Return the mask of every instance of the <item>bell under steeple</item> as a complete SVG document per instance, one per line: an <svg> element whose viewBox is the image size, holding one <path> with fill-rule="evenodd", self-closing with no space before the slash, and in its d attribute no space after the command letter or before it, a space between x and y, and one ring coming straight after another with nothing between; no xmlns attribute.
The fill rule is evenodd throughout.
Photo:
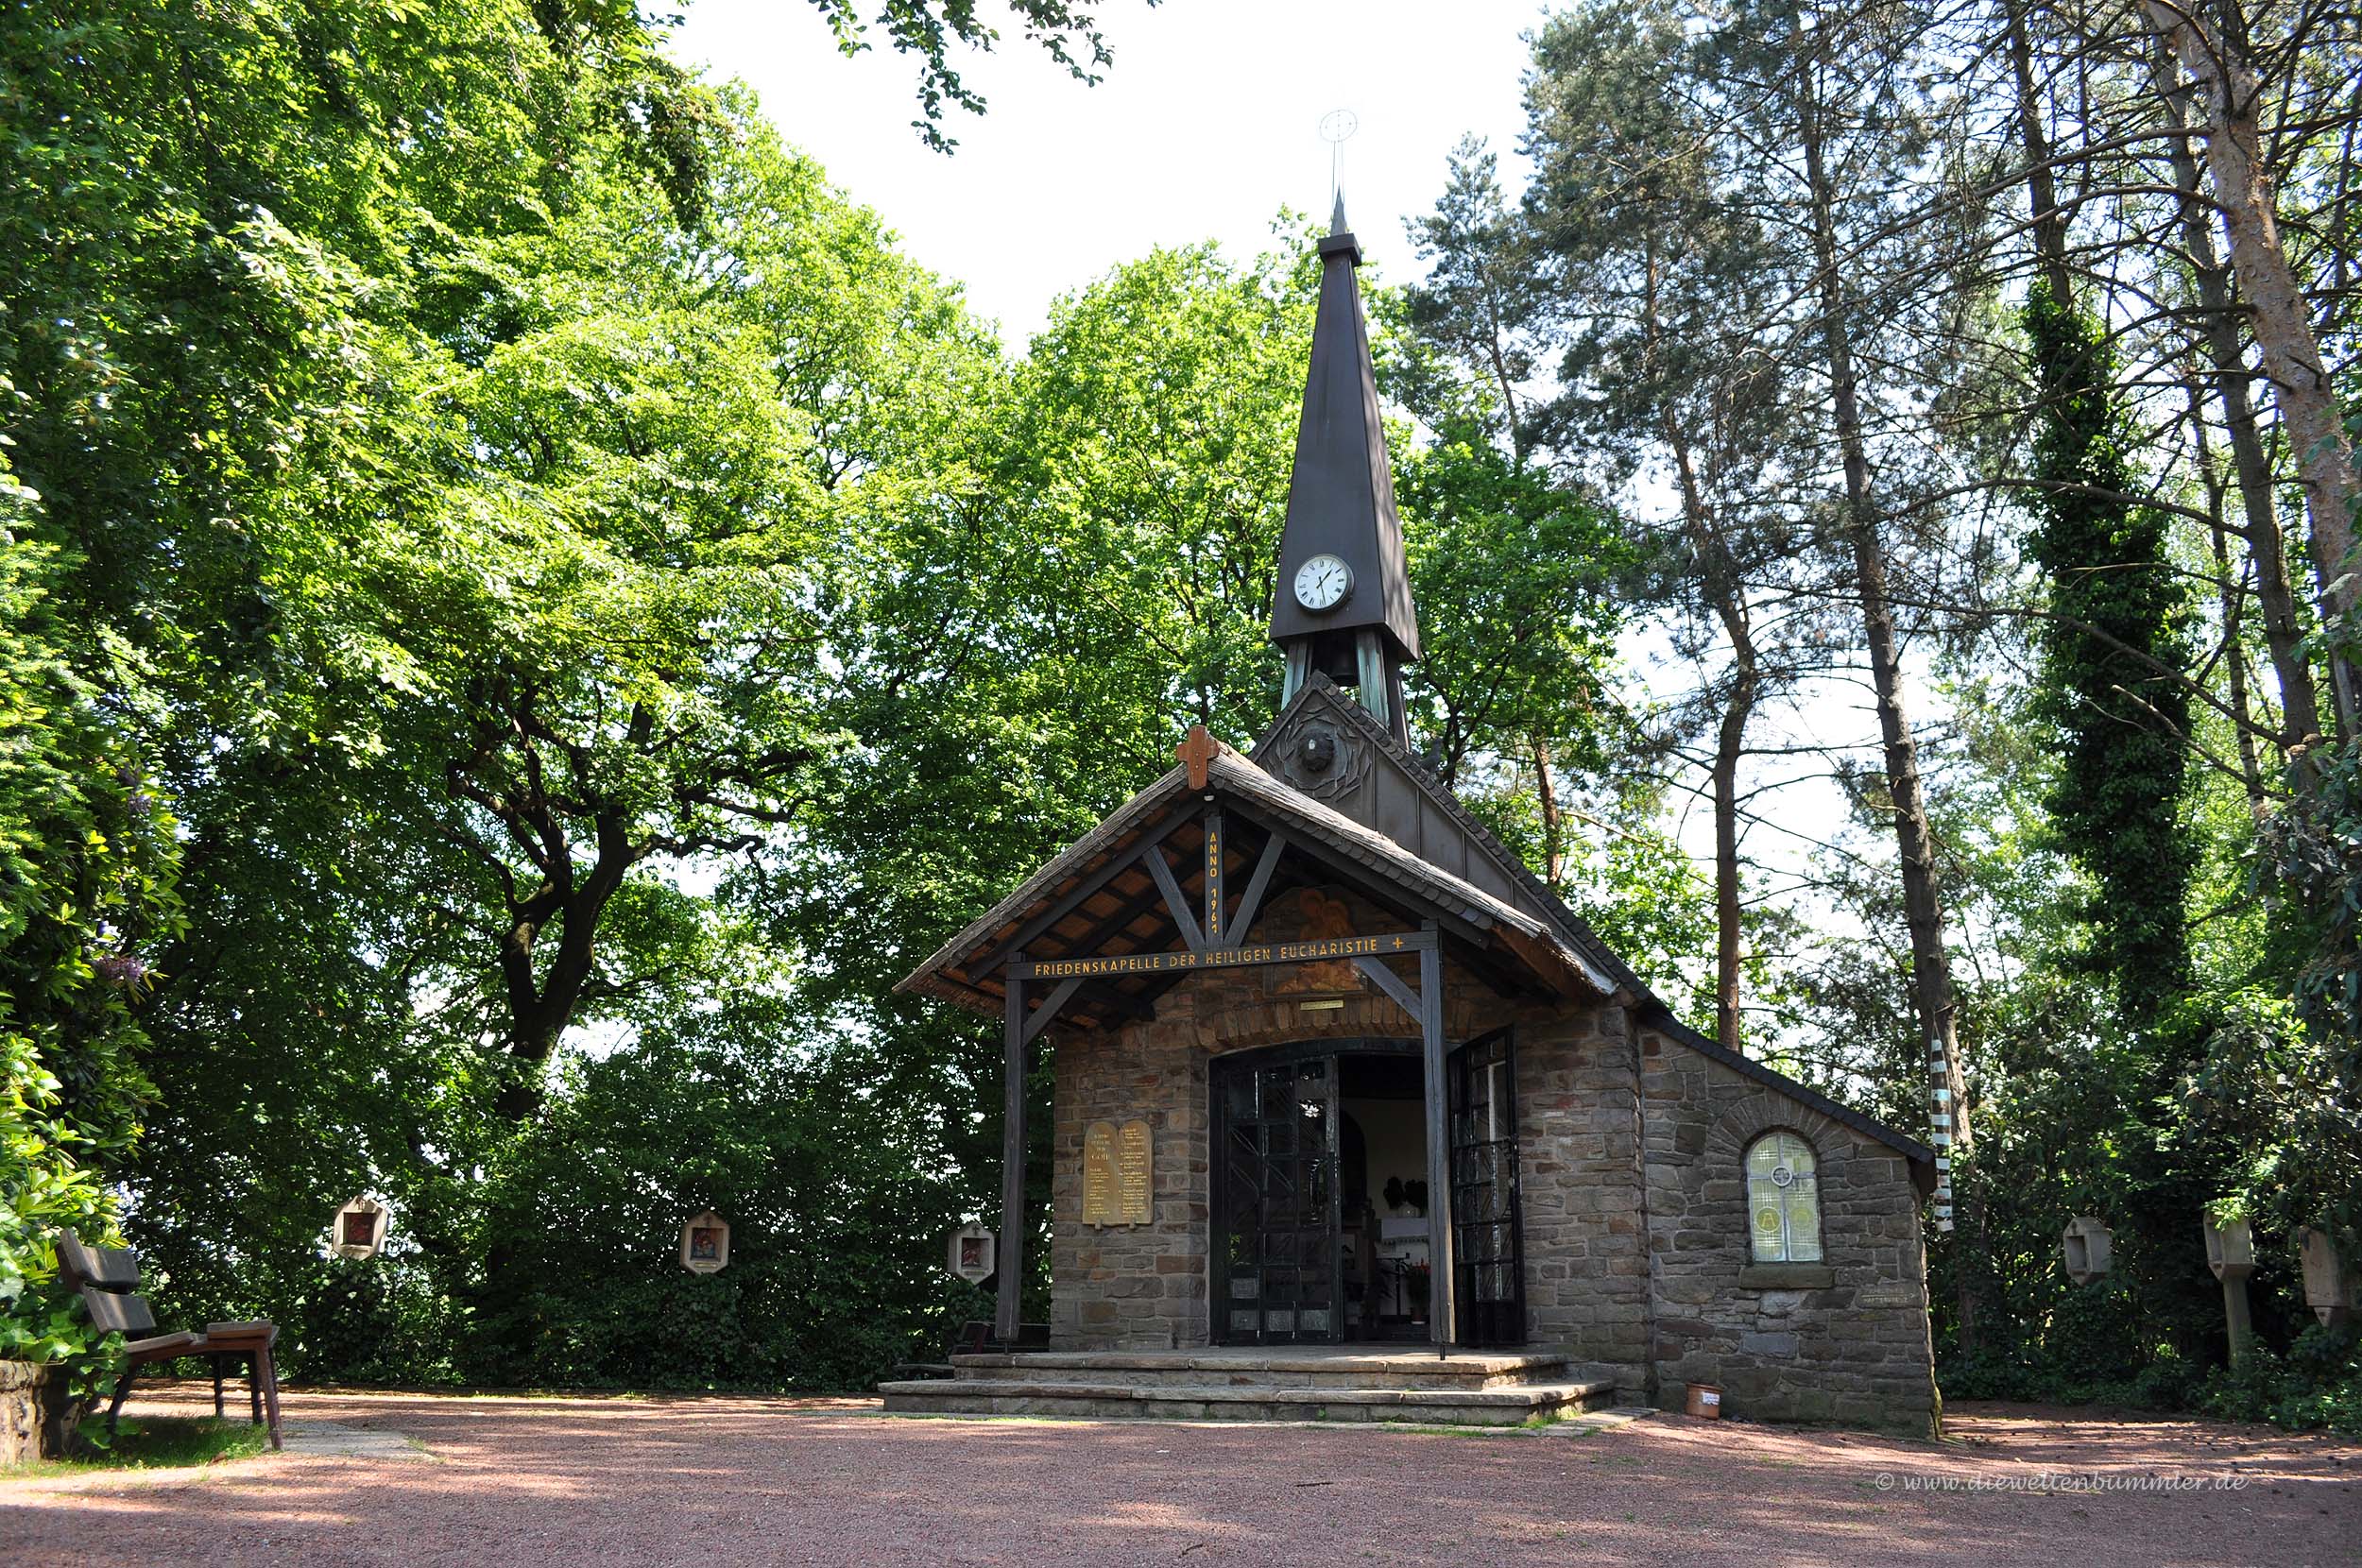
<svg viewBox="0 0 2362 1568"><path fill-rule="evenodd" d="M1362 259L1338 194L1329 233L1319 243L1323 270L1308 377L1278 561L1277 588L1269 635L1288 656L1283 703L1292 699L1315 669L1346 689L1407 747L1400 669L1420 656L1420 645L1356 270Z"/></svg>

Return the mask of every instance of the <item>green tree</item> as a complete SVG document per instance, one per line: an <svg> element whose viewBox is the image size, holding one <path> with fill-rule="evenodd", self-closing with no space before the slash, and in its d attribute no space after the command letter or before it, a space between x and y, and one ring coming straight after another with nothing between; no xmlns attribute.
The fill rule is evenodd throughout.
<svg viewBox="0 0 2362 1568"><path fill-rule="evenodd" d="M1732 141L1719 134L1711 108L1685 87L1692 63L1680 6L1588 7L1556 15L1536 39L1526 104L1536 175L1525 195L1515 244L1533 261L1526 326L1563 347L1554 391L1532 420L1553 460L1604 488L1626 490L1637 473L1662 476L1673 505L1660 520L1635 503L1643 567L1623 584L1628 601L1669 613L1676 650L1699 673L1696 688L1665 714L1663 744L1703 750L1714 811L1716 940L1714 1033L1735 1048L1747 1045L1748 900L1742 844L1752 826L1745 777L1758 711L1827 661L1828 621L1798 594L1811 587L1804 505L1794 492L1812 469L1813 411L1801 406L1764 329L1777 308L1777 269L1759 210L1729 196L1741 182Z"/></svg>
<svg viewBox="0 0 2362 1568"><path fill-rule="evenodd" d="M942 129L947 105L981 115L987 101L965 84L952 54L955 44L988 53L1001 35L979 16L975 0L888 0L870 25L863 22L861 0L812 0L830 25L839 47L847 57L866 49L869 26L881 27L896 52L916 56L920 63L916 90L923 116L912 124L930 146L948 153L958 144ZM1094 86L1102 79L1097 73L1114 60L1095 20L1095 7L1087 10L1068 0L1006 0L1006 9L1017 19L1027 41L1039 46L1079 81Z"/></svg>
<svg viewBox="0 0 2362 1568"><path fill-rule="evenodd" d="M2027 549L2047 576L2048 606L2040 639L2045 662L2043 713L2062 734L2065 761L2047 807L2062 843L2093 878L2090 921L2093 966L2112 980L2124 1016L2137 1028L2156 1022L2189 990L2191 967L2185 927L2193 852L2181 822L2190 730L2181 585L2166 554L2165 517L2126 499L2135 485L2126 461L2121 418L2114 407L2115 368L2098 326L2037 281L2025 311L2039 400L2029 504L2041 518Z"/></svg>
<svg viewBox="0 0 2362 1568"><path fill-rule="evenodd" d="M158 944L177 928L175 825L134 763L120 724L68 660L53 589L61 573L56 551L17 537L39 501L0 465L0 1357L90 1367L99 1336L77 1318L58 1282L50 1231L67 1228L94 1240L113 1236L117 1205L102 1176L133 1150L151 1086L137 1059L144 1041L133 1011Z"/></svg>
<svg viewBox="0 0 2362 1568"><path fill-rule="evenodd" d="M129 1178L136 1233L191 1305L277 1312L304 1299L317 1231L337 1201L368 1187L398 1198L458 1289L484 1257L474 1174L540 1097L549 1058L571 1027L625 1032L736 959L706 932L706 885L791 843L794 812L836 748L828 627L866 529L960 483L953 425L993 378L991 346L943 287L887 253L878 226L759 129L749 105L685 79L629 6L484 4L364 13L313 6L36 6L0 42L8 133L0 247L26 280L0 316L0 434L41 495L30 535L68 545L61 653L116 719L118 757L152 755L158 822L180 819L189 928L149 958L161 982L141 1007L164 1099Z"/></svg>

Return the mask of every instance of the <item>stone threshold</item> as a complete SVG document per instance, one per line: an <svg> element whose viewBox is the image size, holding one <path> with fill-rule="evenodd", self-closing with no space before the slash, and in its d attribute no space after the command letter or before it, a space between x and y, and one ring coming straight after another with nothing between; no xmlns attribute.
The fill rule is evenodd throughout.
<svg viewBox="0 0 2362 1568"><path fill-rule="evenodd" d="M954 1369L1017 1369L1160 1372L1181 1370L1233 1373L1245 1371L1288 1373L1377 1373L1403 1372L1469 1377L1498 1376L1563 1367L1571 1359L1565 1351L1495 1352L1461 1351L1439 1356L1433 1350L1377 1351L1291 1347L1278 1350L1223 1348L1184 1351L1029 1351L960 1354L950 1357Z"/></svg>
<svg viewBox="0 0 2362 1568"><path fill-rule="evenodd" d="M879 1392L890 1400L899 1397L953 1394L993 1398L1067 1398L1153 1403L1171 1401L1200 1403L1311 1403L1363 1405L1446 1404L1490 1407L1529 1407L1613 1393L1614 1384L1604 1381L1519 1385L1494 1389L1359 1388L1216 1385L1141 1385L1003 1380L982 1382L916 1380L880 1384Z"/></svg>
<svg viewBox="0 0 2362 1568"><path fill-rule="evenodd" d="M881 1384L880 1389L888 1414L943 1413L1101 1416L1225 1421L1312 1420L1462 1424L1505 1424L1563 1412L1581 1412L1614 1400L1613 1382L1534 1383L1490 1389L1351 1388L1286 1386L1096 1384L1061 1381L930 1381Z"/></svg>
<svg viewBox="0 0 2362 1568"><path fill-rule="evenodd" d="M1545 1423L1428 1423L1389 1416L1353 1422L1273 1418L1255 1424L1285 1429L1332 1430L1341 1425L1376 1426L1400 1430L1434 1425L1459 1429L1480 1428L1489 1436L1580 1438L1630 1426L1638 1422L1667 1417L1668 1412L1652 1406L1623 1405L1597 1408L1586 1406L1578 1413L1560 1412L1558 1418ZM1091 1415L882 1408L865 1413L873 1419L926 1419L985 1424L1000 1423L1058 1425L1093 1424L1231 1429L1242 1423L1237 1420L1213 1420L1134 1414Z"/></svg>

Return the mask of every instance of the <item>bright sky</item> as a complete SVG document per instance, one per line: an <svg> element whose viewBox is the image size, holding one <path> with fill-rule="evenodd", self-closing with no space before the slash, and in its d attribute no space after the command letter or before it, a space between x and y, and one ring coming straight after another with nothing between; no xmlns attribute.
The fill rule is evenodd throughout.
<svg viewBox="0 0 2362 1568"><path fill-rule="evenodd" d="M687 0L687 21L675 36L677 58L751 85L785 138L819 160L838 185L883 214L916 260L967 285L972 304L1017 348L1045 321L1051 300L1156 246L1214 238L1241 259L1265 247L1279 208L1326 216L1331 155L1317 128L1329 110L1353 110L1361 128L1343 147L1347 213L1375 270L1401 281L1418 271L1403 223L1431 209L1443 186L1446 155L1465 132L1489 137L1513 192L1522 181L1516 159L1524 32L1539 23L1540 0L1170 0L1151 10L1138 0L1102 0L1097 9L1116 60L1097 88L1071 79L1010 25L996 54L960 59L962 77L989 101L983 117L951 111L947 128L961 144L950 156L929 151L914 132L916 64L882 43L850 60L838 54L818 10L805 0Z"/></svg>
<svg viewBox="0 0 2362 1568"><path fill-rule="evenodd" d="M1542 22L1543 0L1171 0L1152 9L1138 0L1097 0L1115 61L1096 88L1073 80L1008 25L997 54L958 58L963 77L989 102L982 117L953 111L946 128L961 144L950 156L928 150L914 129L916 62L882 44L847 60L810 0L685 0L687 19L674 37L676 58L751 85L786 140L818 159L834 182L884 216L909 255L967 288L972 305L1018 349L1045 322L1053 300L1158 245L1215 239L1241 260L1266 247L1279 209L1326 215L1331 151L1318 128L1330 110L1352 110L1361 124L1342 152L1348 216L1377 275L1405 282L1422 272L1404 224L1431 210L1445 184L1446 154L1469 132L1488 139L1513 198L1521 188L1523 35ZM1842 820L1841 800L1825 782L1783 791L1773 831L1746 830L1747 847L1782 882ZM1857 741L1874 735L1865 704L1840 690L1760 717L1756 744ZM1690 853L1710 868L1712 814L1693 797L1675 796L1673 829ZM1657 668L1663 639L1636 629L1625 650L1644 684L1680 684L1683 673ZM1817 761L1775 770L1811 774Z"/></svg>

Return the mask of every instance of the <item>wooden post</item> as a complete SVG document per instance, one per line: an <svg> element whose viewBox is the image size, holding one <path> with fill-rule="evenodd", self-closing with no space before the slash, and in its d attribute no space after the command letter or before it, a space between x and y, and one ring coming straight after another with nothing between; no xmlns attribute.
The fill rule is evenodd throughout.
<svg viewBox="0 0 2362 1568"><path fill-rule="evenodd" d="M1443 1351L1456 1338L1447 1091L1445 1054L1443 987L1440 942L1420 950L1420 1008L1423 1041L1429 1199L1430 1339ZM1433 922L1424 923L1423 931L1435 931Z"/></svg>
<svg viewBox="0 0 2362 1568"><path fill-rule="evenodd" d="M1012 973L1005 976L1003 1192L1001 1232L997 1244L998 1293L996 1306L996 1336L1004 1345L1015 1346L1019 1335L1025 1201L1027 1052L1025 981Z"/></svg>
<svg viewBox="0 0 2362 1568"><path fill-rule="evenodd" d="M1383 724L1393 728L1393 719L1389 710L1390 684L1380 634L1376 627L1364 627L1358 630L1356 642L1358 684L1357 690L1361 706Z"/></svg>
<svg viewBox="0 0 2362 1568"><path fill-rule="evenodd" d="M2246 1362L2252 1354L2254 1341L2247 1277L2242 1274L2226 1274L2221 1281L2226 1315L2227 1338L2230 1361L2235 1369Z"/></svg>

